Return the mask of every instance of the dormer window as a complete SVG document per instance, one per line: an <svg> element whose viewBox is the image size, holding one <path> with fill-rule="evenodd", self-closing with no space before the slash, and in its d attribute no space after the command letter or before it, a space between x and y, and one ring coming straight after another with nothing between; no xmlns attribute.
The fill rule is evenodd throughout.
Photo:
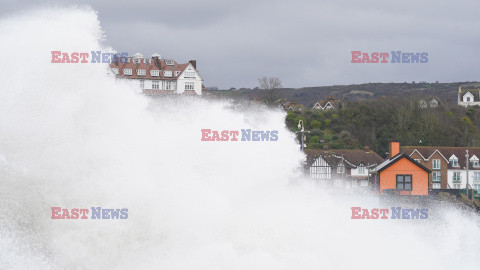
<svg viewBox="0 0 480 270"><path fill-rule="evenodd" d="M165 60L166 65L171 65L169 66L174 65L174 61L172 60Z"/></svg>
<svg viewBox="0 0 480 270"><path fill-rule="evenodd" d="M150 64L150 59L144 59L144 63L146 64Z"/></svg>
<svg viewBox="0 0 480 270"><path fill-rule="evenodd" d="M472 160L472 166L475 167L480 167L480 165L478 160Z"/></svg>
<svg viewBox="0 0 480 270"><path fill-rule="evenodd" d="M345 173L345 167L343 163L340 163L337 168L337 172L338 174L342 174Z"/></svg>
<svg viewBox="0 0 480 270"><path fill-rule="evenodd" d="M112 68L112 70L114 73L114 74L118 75L119 71L118 68Z"/></svg>
<svg viewBox="0 0 480 270"><path fill-rule="evenodd" d="M459 167L458 159L457 158L453 158L449 160L452 165L452 167Z"/></svg>
<svg viewBox="0 0 480 270"><path fill-rule="evenodd" d="M467 97L466 100L468 102L470 102L470 97Z"/></svg>
<svg viewBox="0 0 480 270"><path fill-rule="evenodd" d="M164 71L163 73L165 77L172 77L172 71Z"/></svg>
<svg viewBox="0 0 480 270"><path fill-rule="evenodd" d="M175 71L175 76L178 76L180 73L180 71Z"/></svg>
<svg viewBox="0 0 480 270"><path fill-rule="evenodd" d="M132 69L123 69L124 76L125 75L130 75L128 76L132 75Z"/></svg>
<svg viewBox="0 0 480 270"><path fill-rule="evenodd" d="M362 164L361 163L358 167L358 174L365 174L365 166Z"/></svg>
<svg viewBox="0 0 480 270"><path fill-rule="evenodd" d="M151 77L152 76L158 77L159 75L159 70L150 70Z"/></svg>
<svg viewBox="0 0 480 270"><path fill-rule="evenodd" d="M146 70L144 69L137 69L137 75L141 76L145 76L146 74Z"/></svg>
<svg viewBox="0 0 480 270"><path fill-rule="evenodd" d="M133 59L133 62L137 64L141 63L140 62L140 59Z"/></svg>

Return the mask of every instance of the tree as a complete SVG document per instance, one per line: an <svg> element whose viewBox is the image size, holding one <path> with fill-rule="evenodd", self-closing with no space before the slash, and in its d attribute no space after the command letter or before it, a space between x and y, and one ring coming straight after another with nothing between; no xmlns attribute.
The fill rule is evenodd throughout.
<svg viewBox="0 0 480 270"><path fill-rule="evenodd" d="M276 77L262 77L258 79L259 84L259 88L263 90L263 98L267 104L272 105L279 97L278 89L282 88L282 83L280 79Z"/></svg>

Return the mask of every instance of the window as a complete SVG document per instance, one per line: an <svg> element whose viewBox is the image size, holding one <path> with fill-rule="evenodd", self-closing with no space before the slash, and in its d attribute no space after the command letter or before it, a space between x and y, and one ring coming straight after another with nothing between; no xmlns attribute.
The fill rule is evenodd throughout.
<svg viewBox="0 0 480 270"><path fill-rule="evenodd" d="M454 184L454 189L460 189L460 184Z"/></svg>
<svg viewBox="0 0 480 270"><path fill-rule="evenodd" d="M158 80L154 80L153 82L152 80L152 89L159 89L159 81Z"/></svg>
<svg viewBox="0 0 480 270"><path fill-rule="evenodd" d="M186 71L184 76L188 78L195 78L196 76L196 75L195 71Z"/></svg>
<svg viewBox="0 0 480 270"><path fill-rule="evenodd" d="M343 163L340 163L337 168L337 173L341 174L345 173L345 167Z"/></svg>
<svg viewBox="0 0 480 270"><path fill-rule="evenodd" d="M132 75L132 69L123 69L124 76L125 75Z"/></svg>
<svg viewBox="0 0 480 270"><path fill-rule="evenodd" d="M430 102L430 107L437 107L438 106L438 102L434 99L433 98Z"/></svg>
<svg viewBox="0 0 480 270"><path fill-rule="evenodd" d="M420 163L420 159L413 159L417 162Z"/></svg>
<svg viewBox="0 0 480 270"><path fill-rule="evenodd" d="M412 190L412 175L397 175L396 178L396 189L401 190Z"/></svg>
<svg viewBox="0 0 480 270"><path fill-rule="evenodd" d="M175 76L178 76L180 73L180 71L175 71Z"/></svg>
<svg viewBox="0 0 480 270"><path fill-rule="evenodd" d="M165 84L165 89L167 90L171 90L171 81L166 81Z"/></svg>
<svg viewBox="0 0 480 270"><path fill-rule="evenodd" d="M151 77L152 76L158 77L159 75L159 70L150 70Z"/></svg>
<svg viewBox="0 0 480 270"><path fill-rule="evenodd" d="M164 71L163 73L165 77L172 77L172 71Z"/></svg>
<svg viewBox="0 0 480 270"><path fill-rule="evenodd" d="M137 64L141 63L140 62L140 59L133 59L133 62Z"/></svg>
<svg viewBox="0 0 480 270"><path fill-rule="evenodd" d="M142 89L146 88L144 87L145 85L145 81L144 80L140 80L140 85L141 89Z"/></svg>
<svg viewBox="0 0 480 270"><path fill-rule="evenodd" d="M441 182L441 172L438 172L436 171L432 173L432 181L435 182Z"/></svg>
<svg viewBox="0 0 480 270"><path fill-rule="evenodd" d="M478 192L480 192L480 184L477 184L473 185L473 188Z"/></svg>
<svg viewBox="0 0 480 270"><path fill-rule="evenodd" d="M364 187L368 186L368 180L361 180L360 185Z"/></svg>
<svg viewBox="0 0 480 270"><path fill-rule="evenodd" d="M114 73L114 74L118 75L119 70L117 69L119 68L112 68L112 70Z"/></svg>
<svg viewBox="0 0 480 270"><path fill-rule="evenodd" d="M452 167L459 167L458 159L457 158L454 158L450 159L451 164L452 162Z"/></svg>
<svg viewBox="0 0 480 270"><path fill-rule="evenodd" d="M433 183L432 186L433 189L441 189L441 184L439 183Z"/></svg>
<svg viewBox="0 0 480 270"><path fill-rule="evenodd" d="M194 90L194 82L185 82L185 90Z"/></svg>
<svg viewBox="0 0 480 270"><path fill-rule="evenodd" d="M439 159L435 159L433 160L433 164L432 168L435 169L439 169L441 168L440 161Z"/></svg>
<svg viewBox="0 0 480 270"><path fill-rule="evenodd" d="M474 182L480 182L480 172L474 172L474 174L473 178Z"/></svg>
<svg viewBox="0 0 480 270"><path fill-rule="evenodd" d="M150 64L150 59L144 59L144 63L146 64Z"/></svg>
<svg viewBox="0 0 480 270"><path fill-rule="evenodd" d="M466 100L468 102L470 102L470 97L467 97Z"/></svg>
<svg viewBox="0 0 480 270"><path fill-rule="evenodd" d="M141 76L145 76L146 74L146 70L144 69L137 69L137 75Z"/></svg>
<svg viewBox="0 0 480 270"><path fill-rule="evenodd" d="M166 65L174 65L174 61L172 60L165 60Z"/></svg>
<svg viewBox="0 0 480 270"><path fill-rule="evenodd" d="M365 166L364 168L363 164L359 166L358 167L358 174L365 174Z"/></svg>
<svg viewBox="0 0 480 270"><path fill-rule="evenodd" d="M461 180L460 172L454 172L453 175L453 181L456 182L460 182Z"/></svg>
<svg viewBox="0 0 480 270"><path fill-rule="evenodd" d="M478 160L472 160L472 166L475 167L479 167L480 165Z"/></svg>

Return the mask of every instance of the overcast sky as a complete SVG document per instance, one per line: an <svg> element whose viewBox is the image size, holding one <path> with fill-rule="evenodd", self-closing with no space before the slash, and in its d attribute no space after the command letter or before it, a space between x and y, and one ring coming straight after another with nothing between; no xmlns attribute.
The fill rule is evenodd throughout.
<svg viewBox="0 0 480 270"><path fill-rule="evenodd" d="M430 82L479 81L480 77L479 47L480 43L480 1L474 0L447 1L441 0L405 0L401 1L371 0L358 1L354 0L243 0L239 1L217 0L118 0L114 1L96 0L85 1L64 0L63 5L90 5L97 11L109 45L119 51L124 51L132 55L138 51L147 56L155 53L182 63L194 58L207 87L214 86L221 88L257 87L257 78L263 76L273 76L281 78L285 87L299 87L376 82L426 81ZM428 64L350 64L352 50L367 52L388 52L400 50L404 52L428 52ZM46 1L0 0L0 15Z"/></svg>

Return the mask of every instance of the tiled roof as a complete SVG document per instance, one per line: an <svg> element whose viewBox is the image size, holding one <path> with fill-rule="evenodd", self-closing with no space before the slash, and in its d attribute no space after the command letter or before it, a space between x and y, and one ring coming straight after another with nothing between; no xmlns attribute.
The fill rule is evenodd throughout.
<svg viewBox="0 0 480 270"><path fill-rule="evenodd" d="M110 63L110 68L118 68L118 73L117 77L133 79L166 80L176 80L183 72L187 68L190 63L179 64L175 61L173 61L173 65L167 65L165 59L160 59L156 58L150 59L150 64L143 63L143 59L141 59L140 63L134 63L132 58L128 58L128 63L124 63L121 61ZM159 76L151 76L150 70L160 70ZM145 69L146 73L145 76L139 75L137 73L137 69ZM125 75L123 72L124 69L132 69L132 75ZM164 76L163 71L172 71L172 76L168 77ZM179 74L175 74L177 70Z"/></svg>
<svg viewBox="0 0 480 270"><path fill-rule="evenodd" d="M471 158L475 155L476 157L480 159L480 148L475 147L443 147L421 146L406 146L401 148L401 152L406 154L410 156L416 149L425 159L429 159L435 151L439 151L447 160L453 155L454 155L458 158L458 162L461 168L466 168L466 150L469 150L469 158ZM448 166L449 169L457 169L460 167L452 167L452 163L449 163Z"/></svg>
<svg viewBox="0 0 480 270"><path fill-rule="evenodd" d="M321 155L331 166L335 168L337 164L341 162L343 157L346 168L355 168L362 163L368 167L375 166L385 161L378 154L372 151L367 152L364 150L344 150L334 149L330 150L312 149L304 150L307 155L307 165L310 166Z"/></svg>

